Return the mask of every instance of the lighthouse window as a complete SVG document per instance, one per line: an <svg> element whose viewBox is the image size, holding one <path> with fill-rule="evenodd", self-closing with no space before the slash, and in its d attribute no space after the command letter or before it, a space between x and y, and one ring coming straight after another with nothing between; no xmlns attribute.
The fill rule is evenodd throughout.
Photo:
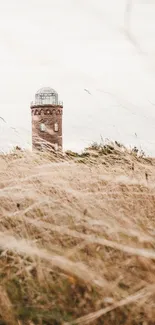
<svg viewBox="0 0 155 325"><path fill-rule="evenodd" d="M58 132L59 128L58 129L58 125L57 121L54 125L54 131L57 132Z"/></svg>
<svg viewBox="0 0 155 325"><path fill-rule="evenodd" d="M44 123L41 123L40 126L40 130L43 132L45 132L46 128Z"/></svg>
<svg viewBox="0 0 155 325"><path fill-rule="evenodd" d="M55 147L55 151L58 151L58 144L56 142L54 146Z"/></svg>

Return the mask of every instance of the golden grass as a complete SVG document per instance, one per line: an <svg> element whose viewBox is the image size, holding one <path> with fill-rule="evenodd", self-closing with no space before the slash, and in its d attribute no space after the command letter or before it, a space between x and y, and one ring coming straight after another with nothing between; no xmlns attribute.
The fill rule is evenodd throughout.
<svg viewBox="0 0 155 325"><path fill-rule="evenodd" d="M81 155L70 153L65 154L19 152L0 157L0 259L0 325L24 324L51 325L69 324L140 325L153 325L155 321L155 184L155 160L150 158L140 158L124 149L116 147L107 152L95 149L88 151Z"/></svg>

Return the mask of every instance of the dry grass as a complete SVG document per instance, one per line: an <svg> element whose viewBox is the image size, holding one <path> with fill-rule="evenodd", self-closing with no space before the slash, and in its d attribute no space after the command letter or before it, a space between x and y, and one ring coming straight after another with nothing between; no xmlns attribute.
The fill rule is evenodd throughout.
<svg viewBox="0 0 155 325"><path fill-rule="evenodd" d="M69 152L65 155L38 153L17 153L0 157L0 255L0 325L26 324L51 325L69 324L140 325L153 325L155 318L155 181L155 159L140 158L124 149L117 147L104 150L88 150L80 156ZM149 175L147 180L145 172Z"/></svg>

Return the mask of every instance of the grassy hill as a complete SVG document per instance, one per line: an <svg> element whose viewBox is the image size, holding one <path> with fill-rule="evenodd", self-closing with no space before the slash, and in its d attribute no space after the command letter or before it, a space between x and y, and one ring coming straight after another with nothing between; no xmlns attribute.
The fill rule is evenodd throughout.
<svg viewBox="0 0 155 325"><path fill-rule="evenodd" d="M30 324L45 325L75 324L114 325L153 325L155 321L155 193L155 160L138 154L135 150L129 151L118 144L101 147L94 145L86 150L80 155L69 151L65 154L30 153L18 151L6 156L0 156L0 263L0 325Z"/></svg>

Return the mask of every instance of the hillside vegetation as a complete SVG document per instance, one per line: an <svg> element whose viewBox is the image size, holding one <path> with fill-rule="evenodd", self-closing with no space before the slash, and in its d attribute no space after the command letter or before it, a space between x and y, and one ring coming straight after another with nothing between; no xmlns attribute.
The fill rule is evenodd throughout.
<svg viewBox="0 0 155 325"><path fill-rule="evenodd" d="M86 150L80 155L69 151L65 154L47 153L33 153L17 150L13 154L0 156L0 249L0 325L70 325L82 324L105 325L155 325L155 159L139 156L136 150L129 151L117 144L102 147L94 145Z"/></svg>

